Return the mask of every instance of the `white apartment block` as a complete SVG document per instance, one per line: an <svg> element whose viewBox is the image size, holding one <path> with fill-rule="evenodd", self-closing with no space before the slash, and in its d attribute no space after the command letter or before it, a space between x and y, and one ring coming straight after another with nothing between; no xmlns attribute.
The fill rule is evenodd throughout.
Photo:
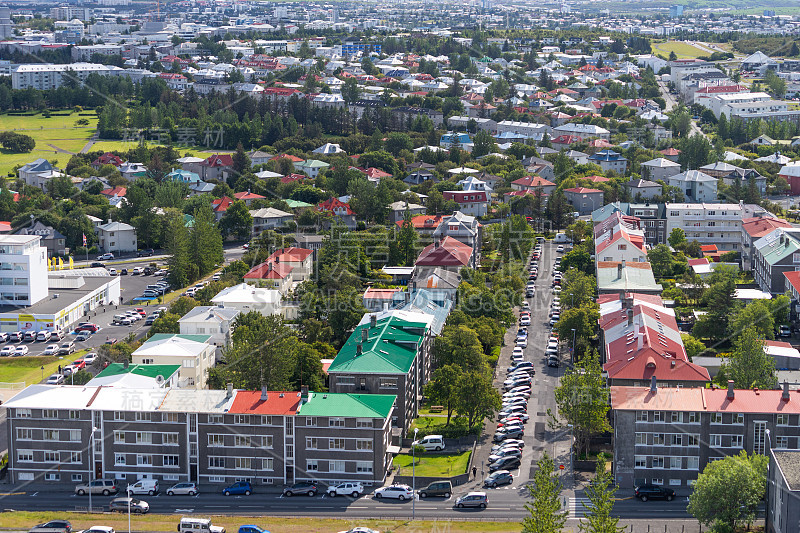
<svg viewBox="0 0 800 533"><path fill-rule="evenodd" d="M46 90L55 89L61 86L64 74L69 71L75 77L83 81L92 73L103 75L117 75L124 73L124 69L115 66L87 63L74 63L70 64L21 64L12 71L12 89L23 89L32 88L40 90Z"/></svg>
<svg viewBox="0 0 800 533"><path fill-rule="evenodd" d="M2 235L0 239L0 305L23 306L30 306L46 298L48 294L48 284L42 281L47 280L47 249L40 245L41 236L35 235Z"/></svg>
<svg viewBox="0 0 800 533"><path fill-rule="evenodd" d="M773 99L769 94L762 92L753 93L749 92L741 93L709 95L703 104L711 110L717 118L719 117L725 107L733 104L767 102ZM729 119L729 112L725 114Z"/></svg>
<svg viewBox="0 0 800 533"><path fill-rule="evenodd" d="M540 138L545 133L551 134L552 130L550 126L544 124L513 121L504 120L496 124L497 134L510 133L525 135L531 137Z"/></svg>
<svg viewBox="0 0 800 533"><path fill-rule="evenodd" d="M716 245L720 251L739 251L741 243L741 223L745 208L739 204L683 203L667 203L665 208L667 221L666 235L669 235L674 228L681 228L685 233L688 241L696 240L702 245Z"/></svg>
<svg viewBox="0 0 800 533"><path fill-rule="evenodd" d="M216 347L209 343L209 335L183 335L157 334L132 353L132 364L181 365L179 385L180 388L188 388L205 389L210 369L215 365L216 359L215 355Z"/></svg>

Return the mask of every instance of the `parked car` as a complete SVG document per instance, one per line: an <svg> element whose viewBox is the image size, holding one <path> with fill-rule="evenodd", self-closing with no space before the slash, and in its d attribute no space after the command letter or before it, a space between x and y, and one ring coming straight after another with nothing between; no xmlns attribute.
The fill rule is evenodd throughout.
<svg viewBox="0 0 800 533"><path fill-rule="evenodd" d="M108 269L108 272L110 276L116 276L117 274L117 273L116 269L112 267Z"/></svg>
<svg viewBox="0 0 800 533"><path fill-rule="evenodd" d="M340 495L349 495L355 498L360 496L365 491L361 482L346 482L337 485L328 487L327 492L327 496L334 497Z"/></svg>
<svg viewBox="0 0 800 533"><path fill-rule="evenodd" d="M96 262L92 262L90 265L90 267L95 268L105 268L105 265L102 263Z"/></svg>
<svg viewBox="0 0 800 533"><path fill-rule="evenodd" d="M214 526L209 519L190 517L183 517L180 521L177 529L179 533L225 533L226 529L221 526Z"/></svg>
<svg viewBox="0 0 800 533"><path fill-rule="evenodd" d="M147 494L153 496L159 492L159 485L158 480L152 479L141 479L134 483L127 486L126 493L129 494Z"/></svg>
<svg viewBox="0 0 800 533"><path fill-rule="evenodd" d="M305 495L311 497L315 496L318 490L316 484L312 482L300 482L293 485L289 487L284 488L283 495L289 497L299 494Z"/></svg>
<svg viewBox="0 0 800 533"><path fill-rule="evenodd" d="M26 331L22 340L25 342L35 342L36 338L38 332L32 331Z"/></svg>
<svg viewBox="0 0 800 533"><path fill-rule="evenodd" d="M13 356L24 356L28 354L29 350L28 346L26 345L20 345L18 346L17 346L14 352Z"/></svg>
<svg viewBox="0 0 800 533"><path fill-rule="evenodd" d="M86 354L85 354L83 358L86 365L88 366L93 364L97 357L97 354L94 352L90 352Z"/></svg>
<svg viewBox="0 0 800 533"><path fill-rule="evenodd" d="M53 520L48 522L37 525L30 529L28 533L72 533L72 526L70 522L66 520Z"/></svg>
<svg viewBox="0 0 800 533"><path fill-rule="evenodd" d="M781 337L791 337L792 334L790 329L789 326L783 325L782 324L779 328L778 336Z"/></svg>
<svg viewBox="0 0 800 533"><path fill-rule="evenodd" d="M489 464L493 463L498 460L505 457L521 457L521 449L514 447L508 447L510 448L501 449L489 456Z"/></svg>
<svg viewBox="0 0 800 533"><path fill-rule="evenodd" d="M192 482L182 482L174 485L167 489L166 493L171 496L176 495L185 495L194 496L199 493L199 490L196 483Z"/></svg>
<svg viewBox="0 0 800 533"><path fill-rule="evenodd" d="M256 525L243 525L238 528L238 533L271 533L267 530L263 529Z"/></svg>
<svg viewBox="0 0 800 533"><path fill-rule="evenodd" d="M154 255L154 251L151 247L150 249L139 250L137 253L137 257L147 257L152 256Z"/></svg>
<svg viewBox="0 0 800 533"><path fill-rule="evenodd" d="M36 340L40 342L46 342L50 340L52 335L51 331L44 330L43 331L39 331L36 335Z"/></svg>
<svg viewBox="0 0 800 533"><path fill-rule="evenodd" d="M521 465L521 458L514 456L508 456L499 459L489 465L489 471L492 472L498 470L507 470L517 468Z"/></svg>
<svg viewBox="0 0 800 533"><path fill-rule="evenodd" d="M82 530L77 533L115 533L115 531L112 527L106 526L93 526L88 529Z"/></svg>
<svg viewBox="0 0 800 533"><path fill-rule="evenodd" d="M437 481L431 483L426 487L420 490L419 493L420 498L433 497L440 497L449 498L452 493L452 483L449 481Z"/></svg>
<svg viewBox="0 0 800 533"><path fill-rule="evenodd" d="M109 511L112 512L128 513L129 508L131 513L142 514L149 512L149 505L147 502L131 497L124 497L113 498L109 504Z"/></svg>
<svg viewBox="0 0 800 533"><path fill-rule="evenodd" d="M403 501L407 499L413 499L414 493L410 486L401 484L396 485L392 485L380 488L375 491L375 497L379 499L384 498L391 498Z"/></svg>
<svg viewBox="0 0 800 533"><path fill-rule="evenodd" d="M78 333L75 338L76 343L77 342L83 342L87 341L90 337L92 335L88 332L84 331L79 333Z"/></svg>
<svg viewBox="0 0 800 533"><path fill-rule="evenodd" d="M104 253L97 257L97 260L100 261L111 260L115 257L113 253Z"/></svg>
<svg viewBox="0 0 800 533"><path fill-rule="evenodd" d="M233 484L223 489L222 493L226 496L235 495L247 495L249 496L252 492L252 485L248 482L240 481Z"/></svg>
<svg viewBox="0 0 800 533"><path fill-rule="evenodd" d="M79 495L84 495L89 493L90 490L92 494L97 494L108 495L117 493L118 489L115 484L114 480L108 479L96 479L88 482L80 484L75 487L75 493Z"/></svg>
<svg viewBox="0 0 800 533"><path fill-rule="evenodd" d="M440 451L444 449L445 445L444 440L442 435L428 435L419 440L411 442L413 446L421 446L427 451Z"/></svg>
<svg viewBox="0 0 800 533"><path fill-rule="evenodd" d="M664 487L660 485L652 484L644 484L634 488L635 497L639 498L642 502L646 502L649 499L665 499L671 502L675 495L675 491L672 489Z"/></svg>
<svg viewBox="0 0 800 533"><path fill-rule="evenodd" d="M475 507L483 509L488 505L488 495L484 492L471 492L456 499L455 504L456 508Z"/></svg>
<svg viewBox="0 0 800 533"><path fill-rule="evenodd" d="M520 428L510 428L507 430L498 430L495 434L493 438L494 442L500 442L506 439L511 438L515 439L520 438L524 435L524 431Z"/></svg>
<svg viewBox="0 0 800 533"><path fill-rule="evenodd" d="M43 353L43 355L56 355L58 354L59 346L56 344L51 344L46 347Z"/></svg>
<svg viewBox="0 0 800 533"><path fill-rule="evenodd" d="M75 330L76 333L84 332L95 333L100 329L96 324L90 323L85 323L78 326Z"/></svg>
<svg viewBox="0 0 800 533"><path fill-rule="evenodd" d="M497 470L489 475L485 480L483 485L494 488L501 485L513 483L513 475L509 471L505 470Z"/></svg>
<svg viewBox="0 0 800 533"><path fill-rule="evenodd" d="M67 341L61 345L58 351L58 355L67 355L71 354L75 352L75 345L74 341Z"/></svg>
<svg viewBox="0 0 800 533"><path fill-rule="evenodd" d="M142 274L143 270L143 268L141 267L134 267L131 271L131 275L138 275Z"/></svg>
<svg viewBox="0 0 800 533"><path fill-rule="evenodd" d="M64 376L60 374L53 374L47 379L46 384L53 385L60 385L64 383Z"/></svg>
<svg viewBox="0 0 800 533"><path fill-rule="evenodd" d="M16 346L12 345L7 345L0 350L0 357L5 356L12 356L16 348Z"/></svg>

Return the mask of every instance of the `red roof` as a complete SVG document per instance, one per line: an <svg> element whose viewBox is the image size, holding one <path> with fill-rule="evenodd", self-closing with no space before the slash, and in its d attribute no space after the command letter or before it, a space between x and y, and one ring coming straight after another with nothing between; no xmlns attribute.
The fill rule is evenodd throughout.
<svg viewBox="0 0 800 533"><path fill-rule="evenodd" d="M680 154L680 150L670 147L670 148L660 151L661 154L667 156L676 156Z"/></svg>
<svg viewBox="0 0 800 533"><path fill-rule="evenodd" d="M267 392L267 400L261 400L261 391L236 391L234 399L228 411L229 413L242 414L277 415L295 415L298 410L300 402L300 397L298 392L294 391L271 391Z"/></svg>
<svg viewBox="0 0 800 533"><path fill-rule="evenodd" d="M419 256L415 264L421 266L465 266L469 264L473 253L473 249L452 237L446 236L438 245L436 242L426 247Z"/></svg>
<svg viewBox="0 0 800 533"><path fill-rule="evenodd" d="M701 245L701 251L705 253L706 252L714 253L719 251L716 245L710 244L712 245Z"/></svg>
<svg viewBox="0 0 800 533"><path fill-rule="evenodd" d="M555 186L555 184L537 175L532 176L526 176L522 178L512 181L512 185L517 185L523 187L540 187Z"/></svg>
<svg viewBox="0 0 800 533"><path fill-rule="evenodd" d="M291 173L287 176L281 177L280 180L283 183L290 183L298 181L302 181L307 179L310 180L311 178L302 174Z"/></svg>
<svg viewBox="0 0 800 533"><path fill-rule="evenodd" d="M606 140L604 139L595 139L591 141L590 140L589 145L590 147L601 148L609 148L613 146L613 145Z"/></svg>
<svg viewBox="0 0 800 533"><path fill-rule="evenodd" d="M117 186L112 188L102 190L100 194L111 197L117 196L118 197L124 197L127 191L127 187Z"/></svg>
<svg viewBox="0 0 800 533"><path fill-rule="evenodd" d="M0 233L7 233L11 231L12 230L11 223L7 221L0 221Z"/></svg>
<svg viewBox="0 0 800 533"><path fill-rule="evenodd" d="M692 258L687 260L687 264L691 267L694 266L705 265L709 264L709 262L708 258L703 257L705 258Z"/></svg>
<svg viewBox="0 0 800 533"><path fill-rule="evenodd" d="M288 159L294 163L301 162L305 160L299 157L287 154L280 154L273 159L277 159L286 158Z"/></svg>
<svg viewBox="0 0 800 533"><path fill-rule="evenodd" d="M260 199L265 199L265 197L248 191L239 192L234 194L234 197L239 200L248 201Z"/></svg>
<svg viewBox="0 0 800 533"><path fill-rule="evenodd" d="M574 187L576 188L564 189L564 192L568 192L578 194L603 193L601 192L603 191L596 189L581 187Z"/></svg>
<svg viewBox="0 0 800 533"><path fill-rule="evenodd" d="M596 253L600 253L621 240L625 241L639 249L642 253L646 255L644 239L642 235L629 234L622 226L617 226L616 231L608 238L596 241Z"/></svg>
<svg viewBox="0 0 800 533"><path fill-rule="evenodd" d="M268 262L291 263L298 263L302 262L312 254L313 254L313 250L297 247L291 247L287 248L281 248L272 253L266 260Z"/></svg>
<svg viewBox="0 0 800 533"><path fill-rule="evenodd" d="M800 271L789 271L783 273L795 291L800 295Z"/></svg>
<svg viewBox="0 0 800 533"><path fill-rule="evenodd" d="M490 202L488 192L484 191L445 191L442 193L445 200L451 199L461 204L475 202Z"/></svg>
<svg viewBox="0 0 800 533"><path fill-rule="evenodd" d="M787 228L792 226L786 220L778 218L760 217L751 217L742 220L742 230L748 233L748 234L752 239L756 239L762 237L778 228Z"/></svg>
<svg viewBox="0 0 800 533"><path fill-rule="evenodd" d="M578 179L590 181L596 183L607 182L611 182L610 178L605 177L597 175L591 175L593 176L589 176L583 177Z"/></svg>
<svg viewBox="0 0 800 533"><path fill-rule="evenodd" d="M98 157L93 163L95 165L102 165L109 164L113 165L117 167L121 166L123 162L120 157L110 152L106 152Z"/></svg>
<svg viewBox="0 0 800 533"><path fill-rule="evenodd" d="M229 154L215 154L210 156L202 162L200 164L204 166L215 168L216 167L232 167L233 165L232 156Z"/></svg>
<svg viewBox="0 0 800 533"><path fill-rule="evenodd" d="M213 211L218 212L226 212L234 200L229 197L225 196L218 199L214 199L212 202L212 207Z"/></svg>
<svg viewBox="0 0 800 533"><path fill-rule="evenodd" d="M572 135L563 134L559 136L552 139L552 142L558 144L563 144L567 145L581 142L582 141L581 137Z"/></svg>
<svg viewBox="0 0 800 533"><path fill-rule="evenodd" d="M387 300L392 301L394 294L400 291L400 288L388 289L379 289L368 287L364 294L363 299L382 300Z"/></svg>
<svg viewBox="0 0 800 533"><path fill-rule="evenodd" d="M288 263L282 263L266 261L254 267L244 275L244 279L284 279L289 276L294 268L294 266Z"/></svg>
<svg viewBox="0 0 800 533"><path fill-rule="evenodd" d="M695 91L695 94L711 94L730 93L734 93L745 92L749 90L746 86L740 85L722 85L718 86L710 86L702 88Z"/></svg>
<svg viewBox="0 0 800 533"><path fill-rule="evenodd" d="M331 212L337 215L345 214L348 215L353 215L355 214L347 203L345 203L333 197L328 200L321 202L317 205L317 211L324 212Z"/></svg>
<svg viewBox="0 0 800 533"><path fill-rule="evenodd" d="M706 389L702 387L692 388L671 388L667 390L658 390L653 394L648 387L610 386L612 409L627 410L641 410L713 412L721 412L767 414L787 413L796 414L800 413L800 390L790 390L788 402L782 398L783 390L762 390L734 389L733 398L729 398L727 389L716 388Z"/></svg>
<svg viewBox="0 0 800 533"><path fill-rule="evenodd" d="M444 217L440 215L417 215L411 217L411 222L414 228L418 230L421 229L427 229L432 230L438 227ZM404 220L400 220L395 223L399 226L402 226Z"/></svg>

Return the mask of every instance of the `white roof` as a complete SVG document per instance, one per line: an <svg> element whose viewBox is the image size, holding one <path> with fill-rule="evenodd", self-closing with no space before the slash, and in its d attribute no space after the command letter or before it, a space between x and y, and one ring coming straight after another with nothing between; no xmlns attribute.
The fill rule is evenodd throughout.
<svg viewBox="0 0 800 533"><path fill-rule="evenodd" d="M112 386L129 389L145 389L149 388L156 389L161 388L162 385L157 382L155 378L131 373L125 373L99 377L95 377L86 384L89 386Z"/></svg>
<svg viewBox="0 0 800 533"><path fill-rule="evenodd" d="M262 306L266 304L279 304L281 300L281 294L277 290L261 288L242 283L222 290L217 295L213 297L211 301L216 304L233 303L256 305Z"/></svg>
<svg viewBox="0 0 800 533"><path fill-rule="evenodd" d="M772 356L779 356L796 358L800 358L800 351L790 346L789 347L781 346L770 345L765 343L764 348L765 353Z"/></svg>
<svg viewBox="0 0 800 533"><path fill-rule="evenodd" d="M135 356L161 356L194 357L200 354L210 346L204 342L198 342L177 336L146 342L131 354Z"/></svg>
<svg viewBox="0 0 800 533"><path fill-rule="evenodd" d="M177 321L180 322L212 322L216 323L233 320L240 312L238 309L215 306L196 306Z"/></svg>
<svg viewBox="0 0 800 533"><path fill-rule="evenodd" d="M737 299L747 300L766 299L771 299L772 297L770 292L757 289L741 288L736 288L734 294L734 298Z"/></svg>
<svg viewBox="0 0 800 533"><path fill-rule="evenodd" d="M425 323L426 325L430 326L434 319L433 315L416 311L392 310L388 310L375 313L365 313L358 325L362 325L370 322L370 317L375 314L379 320L389 317L394 317L409 322Z"/></svg>
<svg viewBox="0 0 800 533"><path fill-rule="evenodd" d="M283 177L283 175L278 173L273 172L266 170L255 173L255 176L261 179L274 178L278 178Z"/></svg>

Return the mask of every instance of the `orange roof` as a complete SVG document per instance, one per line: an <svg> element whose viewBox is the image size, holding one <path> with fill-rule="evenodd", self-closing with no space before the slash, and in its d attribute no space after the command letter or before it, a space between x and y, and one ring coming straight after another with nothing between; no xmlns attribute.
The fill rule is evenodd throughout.
<svg viewBox="0 0 800 533"><path fill-rule="evenodd" d="M595 193L599 193L602 192L601 190L589 188L581 187L576 187L574 188L564 189L565 192L569 192L579 194Z"/></svg>
<svg viewBox="0 0 800 533"><path fill-rule="evenodd" d="M701 247L701 251L705 253L706 252L714 253L719 251L716 245L710 244L712 245L702 245Z"/></svg>
<svg viewBox="0 0 800 533"><path fill-rule="evenodd" d="M127 191L127 187L117 186L112 188L102 190L100 194L111 197L115 196L120 197L124 197Z"/></svg>
<svg viewBox="0 0 800 533"><path fill-rule="evenodd" d="M400 292L400 288L388 289L379 289L368 287L364 294L363 299L388 300L392 300L395 293Z"/></svg>
<svg viewBox="0 0 800 533"><path fill-rule="evenodd" d="M294 268L293 265L286 263L268 262L266 261L254 267L243 276L244 279L284 279L289 276Z"/></svg>
<svg viewBox="0 0 800 533"><path fill-rule="evenodd" d="M797 293L800 293L800 271L789 271L783 273L793 288Z"/></svg>
<svg viewBox="0 0 800 533"><path fill-rule="evenodd" d="M591 175L593 176L588 176L577 179L585 180L597 183L603 182L607 182L611 181L610 178L605 177L597 175Z"/></svg>
<svg viewBox="0 0 800 533"><path fill-rule="evenodd" d="M733 399L728 398L728 389L682 388L672 388L651 393L649 387L610 386L612 409L625 410L646 410L716 412L751 413L762 414L787 413L800 414L800 390L790 391L788 402L782 399L783 390L762 390L734 389Z"/></svg>
<svg viewBox="0 0 800 533"><path fill-rule="evenodd" d="M266 197L248 191L239 192L234 194L235 198L237 199L246 201L259 199L263 199Z"/></svg>
<svg viewBox="0 0 800 533"><path fill-rule="evenodd" d="M314 252L313 250L296 247L290 247L288 248L281 248L272 253L266 260L267 262L292 263L298 263L303 261Z"/></svg>
<svg viewBox="0 0 800 533"><path fill-rule="evenodd" d="M234 400L228 412L238 414L282 415L296 415L300 402L299 392L293 391L271 391L267 392L267 400L261 400L261 391L236 391Z"/></svg>
<svg viewBox="0 0 800 533"><path fill-rule="evenodd" d="M443 219L443 215L417 215L411 217L411 222L414 228L418 230L421 229L433 229L437 228ZM395 223L402 227L404 220L400 220Z"/></svg>

